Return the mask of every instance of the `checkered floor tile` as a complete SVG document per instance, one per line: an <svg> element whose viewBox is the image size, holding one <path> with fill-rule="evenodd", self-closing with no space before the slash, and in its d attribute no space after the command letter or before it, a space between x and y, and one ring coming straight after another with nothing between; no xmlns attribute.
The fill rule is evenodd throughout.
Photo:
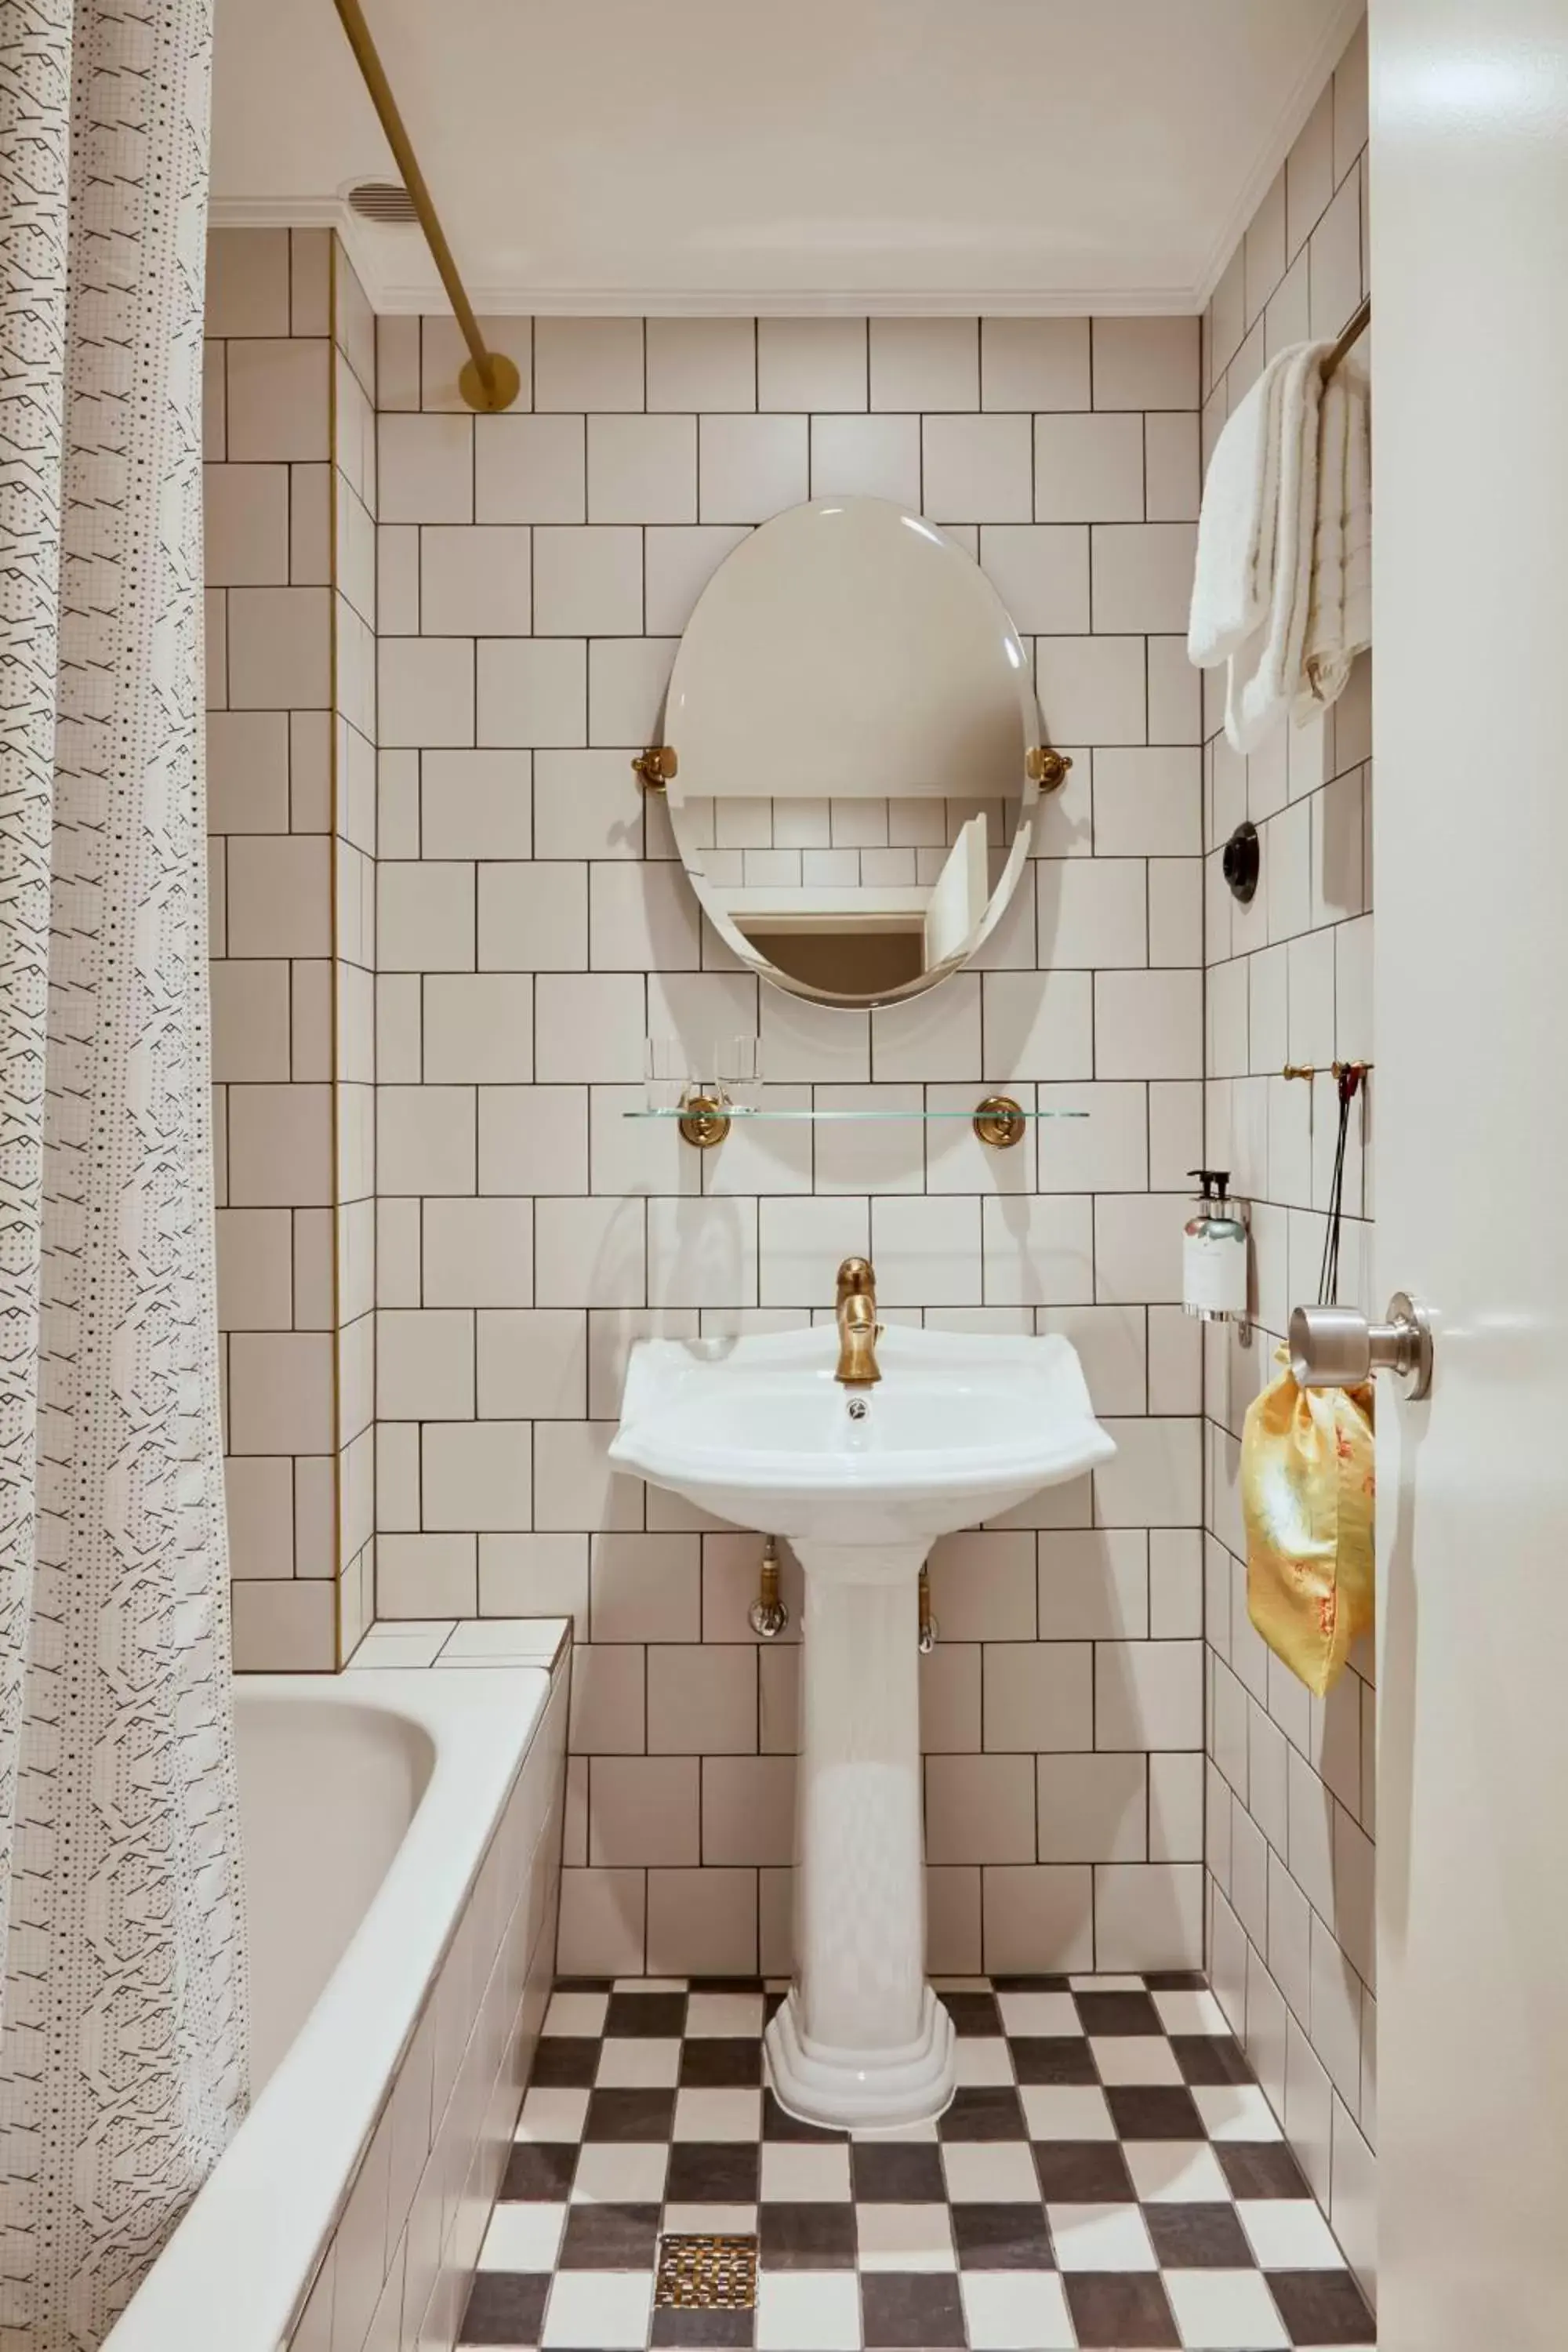
<svg viewBox="0 0 1568 2352"><path fill-rule="evenodd" d="M1290 2352L1290 2347L1372 2347L1372 2317L1217 2005L1194 1976L970 1979L940 1985L958 2032L958 2091L938 2123L889 2137L826 2133L792 2120L765 2087L761 2031L780 1993L756 1983L651 1981L560 1985L552 1997L506 2179L490 2223L460 2343L494 2347L754 2347L754 2352L837 2352L837 2347L1114 2348L1114 2352ZM656 2309L653 2282L663 2232L756 2237L759 2285L754 2311Z"/></svg>

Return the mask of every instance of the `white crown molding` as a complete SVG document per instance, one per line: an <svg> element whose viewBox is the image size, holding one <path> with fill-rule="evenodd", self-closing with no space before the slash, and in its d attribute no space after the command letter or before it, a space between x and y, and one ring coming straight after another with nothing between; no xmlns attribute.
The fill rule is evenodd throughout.
<svg viewBox="0 0 1568 2352"><path fill-rule="evenodd" d="M1188 306L1201 312L1205 310L1220 278L1305 124L1366 10L1366 0L1341 0L1287 101L1282 107L1233 204L1215 239Z"/></svg>
<svg viewBox="0 0 1568 2352"><path fill-rule="evenodd" d="M812 289L731 292L676 287L549 289L475 283L468 290L480 316L938 317L1047 317L1192 315L1200 305L1192 286L1090 288L1058 293L979 287L913 289L868 289L838 293ZM389 247L397 239L399 258L418 230L366 224L340 197L290 200L226 197L214 200L209 210L212 227L331 227L342 236L374 311L381 315L415 315L446 310L447 305L435 276L410 279L391 277L385 266Z"/></svg>

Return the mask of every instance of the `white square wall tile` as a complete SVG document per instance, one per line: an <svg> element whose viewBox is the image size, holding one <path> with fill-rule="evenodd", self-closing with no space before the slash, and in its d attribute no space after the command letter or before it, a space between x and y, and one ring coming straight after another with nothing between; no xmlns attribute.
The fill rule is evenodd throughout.
<svg viewBox="0 0 1568 2352"><path fill-rule="evenodd" d="M509 414L475 418L475 520L479 523L581 523L586 520L585 460L585 419L580 415L537 415Z"/></svg>
<svg viewBox="0 0 1568 2352"><path fill-rule="evenodd" d="M1032 474L1029 419L1012 415L933 415L923 420L923 507L926 513L938 521L1026 522L1032 514Z"/></svg>
<svg viewBox="0 0 1568 2352"><path fill-rule="evenodd" d="M585 645L579 637L507 640L484 637L475 647L477 721L474 740L483 747L567 747L583 745L587 735L587 667Z"/></svg>
<svg viewBox="0 0 1568 2352"><path fill-rule="evenodd" d="M1024 635L1087 631L1089 620L1089 537L1086 526L1029 524L985 523L980 533L980 564L1002 598L1016 628Z"/></svg>
<svg viewBox="0 0 1568 2352"><path fill-rule="evenodd" d="M1084 414L1040 415L1034 419L1035 455L1034 490L1036 519L1042 521L1108 522L1121 520L1142 522L1144 512L1143 418Z"/></svg>
<svg viewBox="0 0 1568 2352"><path fill-rule="evenodd" d="M809 475L807 419L800 415L704 415L700 422L699 456L700 520L705 523L758 522L807 498ZM658 517L662 520L687 520L691 517Z"/></svg>
<svg viewBox="0 0 1568 2352"><path fill-rule="evenodd" d="M873 319L869 330L870 406L874 409L916 412L975 410L979 405L979 321L963 319Z"/></svg>
<svg viewBox="0 0 1568 2352"><path fill-rule="evenodd" d="M810 419L810 493L813 498L843 494L887 498L918 511L921 504L921 418L915 415L816 414Z"/></svg>
<svg viewBox="0 0 1568 2352"><path fill-rule="evenodd" d="M528 1527L531 1514L531 1427L527 1423L447 1422L428 1424L422 1433L421 1513L426 1532L520 1528Z"/></svg>
<svg viewBox="0 0 1568 2352"><path fill-rule="evenodd" d="M478 635L526 635L531 625L531 535L528 528L510 525L427 527L420 532L420 619L423 636L472 637Z"/></svg>
<svg viewBox="0 0 1568 2352"><path fill-rule="evenodd" d="M878 1270L879 1298L887 1305L916 1307L979 1304L982 1297L980 1202L973 1198L930 1198L884 1197L871 1202L871 1253Z"/></svg>
<svg viewBox="0 0 1568 2352"><path fill-rule="evenodd" d="M865 319L763 319L757 321L758 408L766 411L848 411L866 408L868 402L868 331Z"/></svg>
<svg viewBox="0 0 1568 2352"><path fill-rule="evenodd" d="M1196 527L1193 522L1136 523L1097 522L1092 532L1093 592L1091 622L1096 631L1180 632L1187 626L1192 590Z"/></svg>
<svg viewBox="0 0 1568 2352"><path fill-rule="evenodd" d="M473 419L468 415L382 414L377 422L377 516L382 523L468 523L473 519Z"/></svg>
<svg viewBox="0 0 1568 2352"><path fill-rule="evenodd" d="M643 533L647 627L652 634L671 635L683 631L700 595L724 559L746 535L744 525L695 525L687 527L648 527Z"/></svg>
<svg viewBox="0 0 1568 2352"><path fill-rule="evenodd" d="M535 627L541 635L581 636L640 633L643 622L643 534L636 527L596 525L589 528L543 527L533 532Z"/></svg>
<svg viewBox="0 0 1568 2352"><path fill-rule="evenodd" d="M537 412L639 411L644 405L644 331L640 318L538 318L534 324L534 407Z"/></svg>
<svg viewBox="0 0 1568 2352"><path fill-rule="evenodd" d="M755 321L750 319L651 318L646 322L647 404L648 411L748 411L756 408L757 340Z"/></svg>
<svg viewBox="0 0 1568 2352"><path fill-rule="evenodd" d="M379 740L384 750L399 746L438 747L471 745L475 740L474 648L470 639L383 637L378 642L377 704Z"/></svg>
<svg viewBox="0 0 1568 2352"><path fill-rule="evenodd" d="M1093 323L1094 405L1099 410L1195 410L1199 404L1199 320L1194 317L1098 317Z"/></svg>
<svg viewBox="0 0 1568 2352"><path fill-rule="evenodd" d="M589 520L597 523L673 524L697 521L697 424L691 415L628 416L590 415L587 427L587 487Z"/></svg>
<svg viewBox="0 0 1568 2352"><path fill-rule="evenodd" d="M986 318L981 320L981 405L986 410L1048 411L1088 408L1090 397L1090 322L1086 319Z"/></svg>

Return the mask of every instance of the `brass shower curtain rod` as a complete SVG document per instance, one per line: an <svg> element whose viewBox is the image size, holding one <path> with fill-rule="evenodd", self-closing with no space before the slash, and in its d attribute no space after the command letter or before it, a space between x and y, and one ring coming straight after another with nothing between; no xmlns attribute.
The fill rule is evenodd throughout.
<svg viewBox="0 0 1568 2352"><path fill-rule="evenodd" d="M464 400L478 412L507 410L518 397L521 383L519 369L507 355L489 349L466 290L358 0L335 0L337 12L471 356L459 373L458 387Z"/></svg>

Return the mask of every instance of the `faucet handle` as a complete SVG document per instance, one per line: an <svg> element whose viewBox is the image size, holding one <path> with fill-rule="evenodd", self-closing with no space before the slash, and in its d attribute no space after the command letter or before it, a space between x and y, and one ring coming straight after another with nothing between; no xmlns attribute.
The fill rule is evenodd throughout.
<svg viewBox="0 0 1568 2352"><path fill-rule="evenodd" d="M847 1297L858 1294L875 1295L875 1269L869 1260L859 1256L850 1256L841 1263L837 1278L837 1297L840 1306Z"/></svg>

